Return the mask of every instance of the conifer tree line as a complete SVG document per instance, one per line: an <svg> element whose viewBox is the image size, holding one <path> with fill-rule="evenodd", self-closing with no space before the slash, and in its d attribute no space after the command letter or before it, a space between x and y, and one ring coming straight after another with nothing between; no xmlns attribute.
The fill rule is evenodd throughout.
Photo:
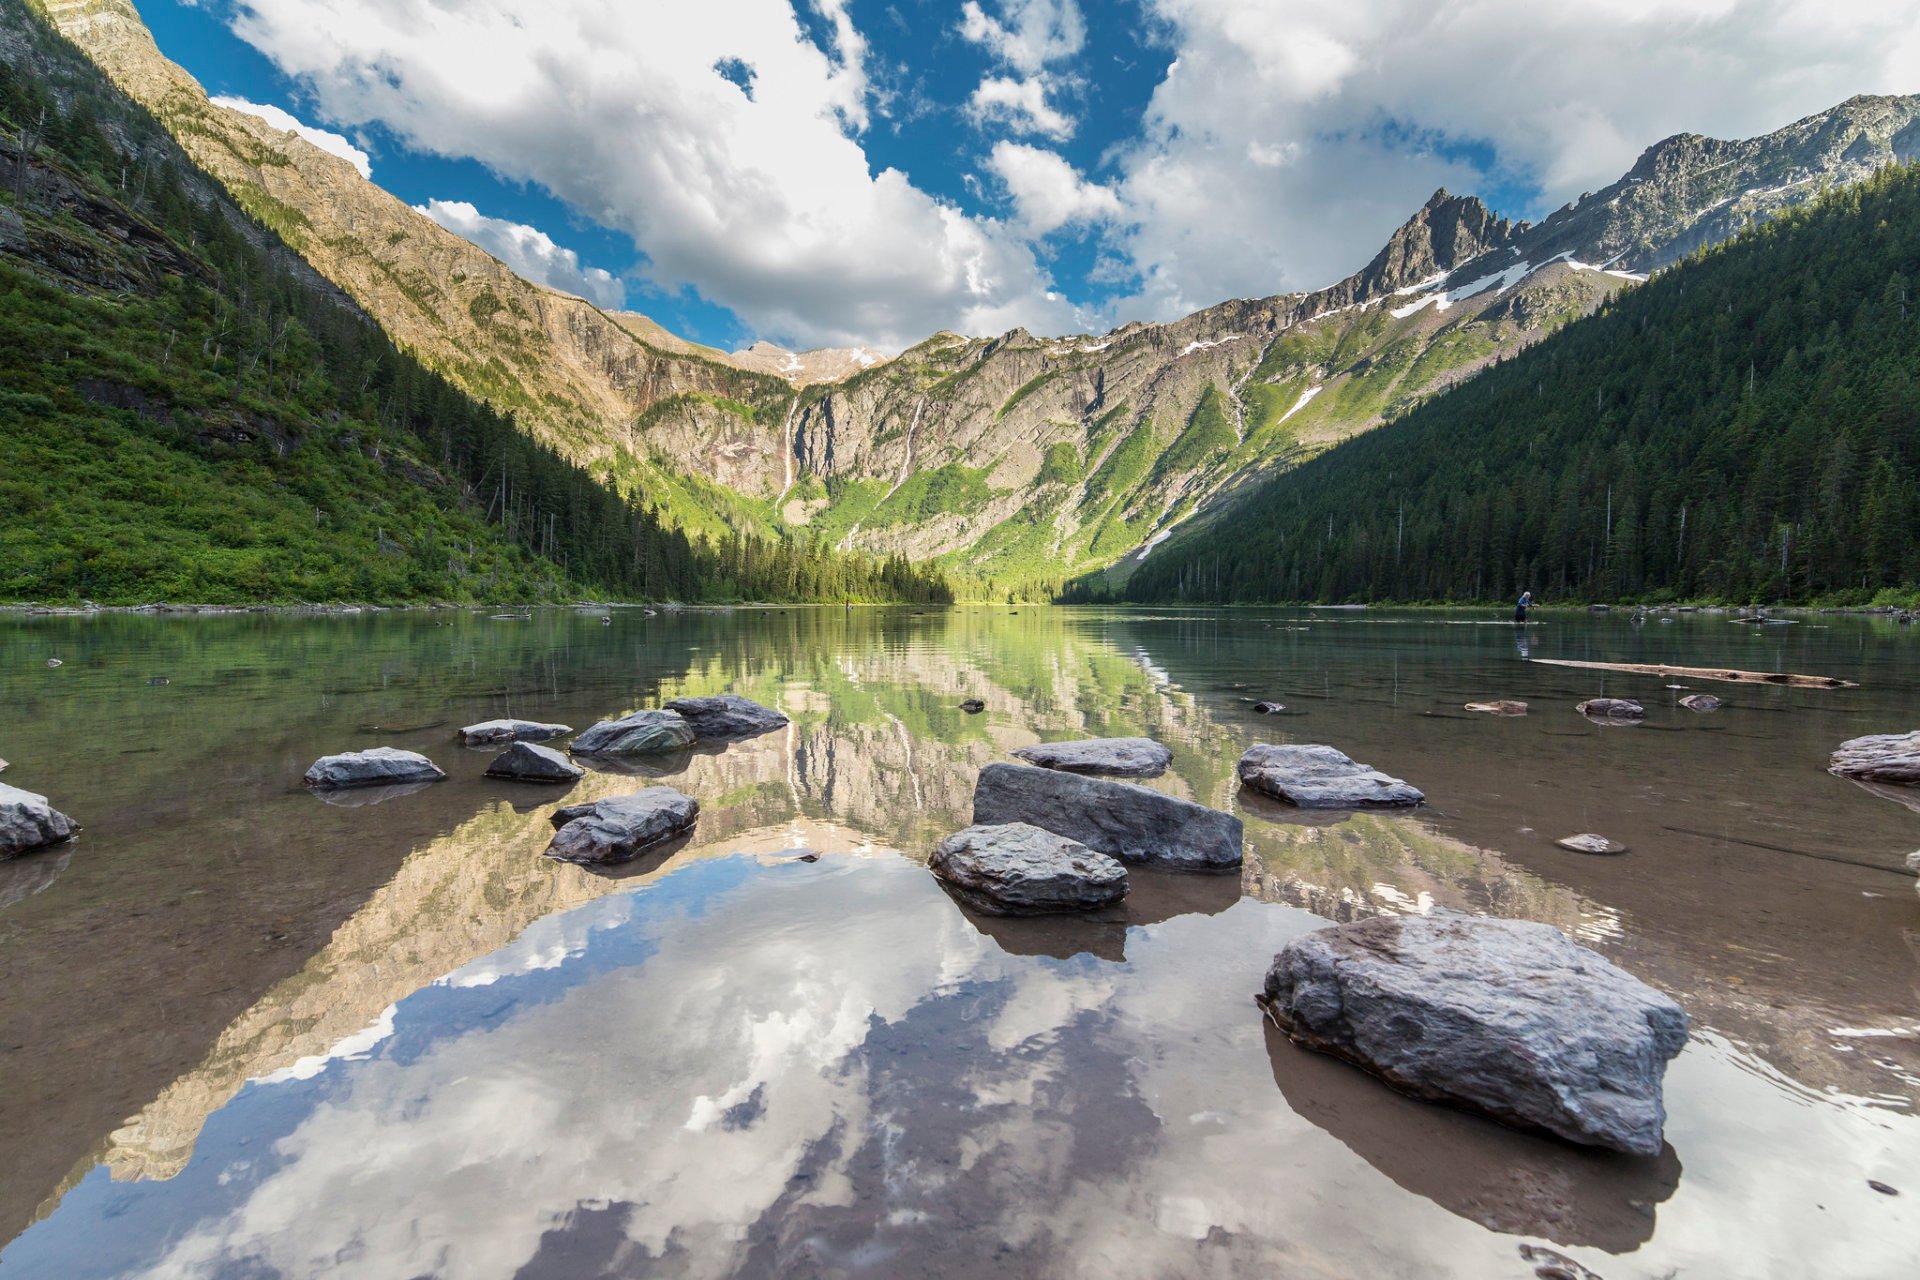
<svg viewBox="0 0 1920 1280"><path fill-rule="evenodd" d="M1121 592L1130 600L1398 602L1503 600L1529 589L1545 599L1855 603L1914 591L1920 571L1920 168L1898 166L1768 221L1617 296L1598 312L1392 422L1277 477L1212 525L1172 539L1134 573ZM1105 589L1090 579L1071 587L1067 598L1099 598Z"/></svg>
<svg viewBox="0 0 1920 1280"><path fill-rule="evenodd" d="M8 155L31 158L8 166L0 203L26 229L86 216L85 211L34 207L31 178L36 165L76 175L131 221L139 234L157 233L155 277L107 302L124 310L122 366L181 412L269 410L296 438L276 447L301 448L302 424L347 425L347 444L497 527L525 552L545 559L579 589L615 598L951 601L951 586L932 566L840 553L819 542L736 535L717 541L670 527L640 493L623 494L523 431L510 415L476 400L395 346L382 330L284 246L269 228L240 213L188 160L150 113L119 93L36 15L15 13L3 25L27 44L25 55L0 61L0 135ZM9 292L11 305L58 309L61 294L23 281ZM47 352L14 352L5 358L44 375ZM392 439L405 442L407 456L382 455ZM458 560L458 546L434 551Z"/></svg>

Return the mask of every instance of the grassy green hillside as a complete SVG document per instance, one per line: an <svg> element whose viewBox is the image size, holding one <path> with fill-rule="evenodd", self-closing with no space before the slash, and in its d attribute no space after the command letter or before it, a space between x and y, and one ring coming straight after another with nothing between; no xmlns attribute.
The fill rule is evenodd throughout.
<svg viewBox="0 0 1920 1280"><path fill-rule="evenodd" d="M1273 480L1206 527L1173 537L1122 588L1128 599L1402 601L1501 599L1528 588L1549 598L1848 602L1913 591L1920 578L1920 244L1920 170L1895 167L1696 257L1408 415ZM1101 595L1105 585L1089 580L1075 594Z"/></svg>

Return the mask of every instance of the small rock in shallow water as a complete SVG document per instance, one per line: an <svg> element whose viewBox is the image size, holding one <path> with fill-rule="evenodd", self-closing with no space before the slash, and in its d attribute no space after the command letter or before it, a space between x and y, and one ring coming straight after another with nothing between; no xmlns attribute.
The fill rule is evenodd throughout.
<svg viewBox="0 0 1920 1280"><path fill-rule="evenodd" d="M723 739L756 736L786 726L790 721L785 714L738 695L728 694L708 697L679 698L666 702L665 709L681 716L689 725L698 739Z"/></svg>
<svg viewBox="0 0 1920 1280"><path fill-rule="evenodd" d="M1284 704L1269 701L1256 703L1252 708L1257 714L1274 714L1286 710Z"/></svg>
<svg viewBox="0 0 1920 1280"><path fill-rule="evenodd" d="M445 773L419 753L383 747L364 751L343 753L319 758L306 773L303 780L310 787L327 789L437 781L446 778Z"/></svg>
<svg viewBox="0 0 1920 1280"><path fill-rule="evenodd" d="M969 714L978 714L986 709L984 702L978 699L967 699L961 702L960 707L963 711Z"/></svg>
<svg viewBox="0 0 1920 1280"><path fill-rule="evenodd" d="M576 755L621 755L652 754L683 749L692 745L695 736L692 728L677 712L657 710L641 710L620 718L596 723L573 740L569 749Z"/></svg>
<svg viewBox="0 0 1920 1280"><path fill-rule="evenodd" d="M1719 710L1724 704L1718 697L1708 694L1693 694L1679 699L1679 705L1689 710L1699 713L1705 713Z"/></svg>
<svg viewBox="0 0 1920 1280"><path fill-rule="evenodd" d="M1404 807L1424 803L1424 794L1410 784L1357 762L1331 746L1319 744L1274 745L1256 744L1243 755L1237 767L1241 783L1302 808L1359 808Z"/></svg>
<svg viewBox="0 0 1920 1280"><path fill-rule="evenodd" d="M167 677L157 677L149 678L144 682L149 686L165 686L170 684L170 679Z"/></svg>
<svg viewBox="0 0 1920 1280"><path fill-rule="evenodd" d="M81 829L68 816L51 807L47 797L0 783L0 858L8 858L69 839Z"/></svg>
<svg viewBox="0 0 1920 1280"><path fill-rule="evenodd" d="M1829 772L1839 775L1901 785L1920 784L1920 730L1904 734L1868 735L1843 742L1831 755Z"/></svg>
<svg viewBox="0 0 1920 1280"><path fill-rule="evenodd" d="M467 746L484 746L519 741L534 742L545 741L571 732L570 726L508 718L480 722L459 729L460 741Z"/></svg>
<svg viewBox="0 0 1920 1280"><path fill-rule="evenodd" d="M60 668L63 664L62 659L54 658L48 658L45 665L50 668Z"/></svg>
<svg viewBox="0 0 1920 1280"><path fill-rule="evenodd" d="M1523 701L1513 700L1494 700L1496 701L1471 702L1464 705L1465 710L1505 716L1527 715L1528 704Z"/></svg>
<svg viewBox="0 0 1920 1280"><path fill-rule="evenodd" d="M1890 1185L1877 1180L1868 1179L1868 1187L1884 1195L1893 1196L1899 1195L1899 1191Z"/></svg>
<svg viewBox="0 0 1920 1280"><path fill-rule="evenodd" d="M1666 1064L1688 1041L1687 1016L1672 1000L1546 924L1441 915L1380 917L1316 930L1293 940L1276 956L1266 979L1264 1008L1296 1043L1355 1063L1416 1097L1458 1105L1577 1142L1649 1157L1661 1153L1664 1118L1661 1086Z"/></svg>
<svg viewBox="0 0 1920 1280"><path fill-rule="evenodd" d="M1155 776L1165 771L1173 757L1165 746L1145 738L1101 738L1039 744L1014 750L1011 754L1030 764L1072 773L1126 776Z"/></svg>
<svg viewBox="0 0 1920 1280"><path fill-rule="evenodd" d="M1638 721L1645 716L1644 706L1632 700L1602 697L1586 700L1577 704L1576 711L1592 720L1619 722Z"/></svg>
<svg viewBox="0 0 1920 1280"><path fill-rule="evenodd" d="M929 861L930 870L965 904L989 915L1038 915L1094 909L1120 901L1128 890L1127 872L1120 863L1075 841L1023 822L970 827L943 840Z"/></svg>
<svg viewBox="0 0 1920 1280"><path fill-rule="evenodd" d="M692 828L700 812L697 801L673 788L659 785L627 795L559 809L551 816L557 831L545 853L550 858L584 864L611 864L631 860L647 847Z"/></svg>
<svg viewBox="0 0 1920 1280"><path fill-rule="evenodd" d="M1175 870L1235 870L1243 861L1244 828L1239 818L1142 786L1014 764L993 763L981 770L974 795L973 822L976 826L1026 822L1127 862L1139 862Z"/></svg>
<svg viewBox="0 0 1920 1280"><path fill-rule="evenodd" d="M491 762L486 771L486 776L523 781L560 783L573 781L583 777L586 771L573 763L564 755L552 748L525 741L515 743Z"/></svg>
<svg viewBox="0 0 1920 1280"><path fill-rule="evenodd" d="M1626 847L1617 843L1602 835L1591 833L1582 833L1559 839L1554 842L1557 846L1570 851L1586 854L1617 854L1627 852Z"/></svg>

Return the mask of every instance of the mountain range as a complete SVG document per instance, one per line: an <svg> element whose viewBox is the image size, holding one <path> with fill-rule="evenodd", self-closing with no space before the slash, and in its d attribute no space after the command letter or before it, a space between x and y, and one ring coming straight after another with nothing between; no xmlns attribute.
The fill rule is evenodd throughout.
<svg viewBox="0 0 1920 1280"><path fill-rule="evenodd" d="M1860 97L1750 141L1680 135L1652 145L1620 180L1531 224L1500 218L1475 197L1436 192L1359 272L1320 291L1227 301L1171 323L1131 323L1104 335L1040 337L1019 329L988 338L941 332L902 352L791 352L764 342L732 354L686 342L649 320L533 284L303 139L211 101L198 83L160 52L129 0L31 0L126 92L154 113L196 163L424 364L689 533L793 535L843 548L933 560L1004 587L1047 591L1069 576L1102 569L1121 580L1188 521L1211 522L1276 473L1392 419L1598 308L1621 290L1752 224L1920 153L1920 97Z"/></svg>

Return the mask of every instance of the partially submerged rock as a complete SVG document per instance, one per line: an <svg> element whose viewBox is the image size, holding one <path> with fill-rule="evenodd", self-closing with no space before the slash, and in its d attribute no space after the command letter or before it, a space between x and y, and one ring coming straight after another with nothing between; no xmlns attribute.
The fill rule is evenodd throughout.
<svg viewBox="0 0 1920 1280"><path fill-rule="evenodd" d="M586 771L573 763L562 753L549 747L523 741L516 743L491 761L485 776L524 781L561 783L574 781L584 776Z"/></svg>
<svg viewBox="0 0 1920 1280"><path fill-rule="evenodd" d="M985 711L986 705L982 700L970 698L960 702L960 709L969 714L977 714Z"/></svg>
<svg viewBox="0 0 1920 1280"><path fill-rule="evenodd" d="M674 699L664 704L666 709L681 716L699 739L724 739L757 736L785 726L790 722L785 714L739 695L727 694L707 697L694 697Z"/></svg>
<svg viewBox="0 0 1920 1280"><path fill-rule="evenodd" d="M1863 736L1843 742L1831 755L1830 772L1839 775L1898 785L1920 785L1920 730L1904 734L1884 734Z"/></svg>
<svg viewBox="0 0 1920 1280"><path fill-rule="evenodd" d="M1519 716L1528 714L1528 706L1527 702L1516 700L1495 700L1491 701L1472 702L1465 704L1464 709L1470 711L1505 716Z"/></svg>
<svg viewBox="0 0 1920 1280"><path fill-rule="evenodd" d="M944 839L931 857L928 867L967 905L983 913L999 915L1038 915L1095 909L1121 901L1128 892L1127 872L1119 862L1078 842L1024 822L973 826Z"/></svg>
<svg viewBox="0 0 1920 1280"><path fill-rule="evenodd" d="M1558 847L1571 851L1585 854L1602 855L1618 854L1626 852L1626 846L1620 844L1603 835L1592 833L1582 833L1558 839L1554 842Z"/></svg>
<svg viewBox="0 0 1920 1280"><path fill-rule="evenodd" d="M577 736L569 746L572 753L578 755L625 755L652 754L683 749L692 745L695 737L692 727L677 712L664 710L641 710L620 718L598 722Z"/></svg>
<svg viewBox="0 0 1920 1280"><path fill-rule="evenodd" d="M69 839L81 829L71 818L52 807L47 797L0 783L0 858L9 858Z"/></svg>
<svg viewBox="0 0 1920 1280"><path fill-rule="evenodd" d="M466 746L482 746L513 742L541 742L572 732L571 726L508 718L485 721L464 727L458 731L462 742Z"/></svg>
<svg viewBox="0 0 1920 1280"><path fill-rule="evenodd" d="M1232 870L1242 865L1244 825L1234 816L1141 786L1020 765L994 762L981 770L974 795L973 824L984 825L1025 822L1078 842L1095 851L1126 861L1182 870Z"/></svg>
<svg viewBox="0 0 1920 1280"><path fill-rule="evenodd" d="M696 800L673 788L658 786L626 795L558 809L551 817L557 831L545 852L548 857L581 864L602 865L629 861L647 847L690 829L700 813Z"/></svg>
<svg viewBox="0 0 1920 1280"><path fill-rule="evenodd" d="M1679 706L1698 713L1706 713L1719 710L1724 704L1718 697L1708 694L1692 694L1678 699Z"/></svg>
<svg viewBox="0 0 1920 1280"><path fill-rule="evenodd" d="M1319 744L1276 745L1256 744L1243 755L1237 767L1241 783L1302 808L1368 808L1413 806L1424 802L1424 793L1404 781L1357 762L1331 746Z"/></svg>
<svg viewBox="0 0 1920 1280"><path fill-rule="evenodd" d="M1266 979L1264 1008L1297 1044L1349 1060L1417 1098L1451 1103L1581 1143L1651 1157L1662 1150L1664 1068L1688 1041L1687 1016L1672 1000L1545 924L1444 915L1381 917L1325 928L1293 940L1276 956Z"/></svg>
<svg viewBox="0 0 1920 1280"><path fill-rule="evenodd" d="M1136 737L1088 739L1040 744L1015 750L1010 754L1033 765L1073 773L1147 777L1162 774L1171 763L1172 755L1168 748L1149 739Z"/></svg>
<svg viewBox="0 0 1920 1280"><path fill-rule="evenodd" d="M1256 714L1273 714L1284 712L1286 708L1282 703L1270 701L1263 701L1254 704L1253 709Z"/></svg>
<svg viewBox="0 0 1920 1280"><path fill-rule="evenodd" d="M1618 722L1638 721L1644 718L1645 712L1642 705L1632 700L1602 697L1586 700L1577 704L1576 710L1590 719Z"/></svg>
<svg viewBox="0 0 1920 1280"><path fill-rule="evenodd" d="M304 779L306 785L319 789L332 789L439 781L447 775L424 756L414 752L380 746L365 751L343 753L321 757L307 770Z"/></svg>

